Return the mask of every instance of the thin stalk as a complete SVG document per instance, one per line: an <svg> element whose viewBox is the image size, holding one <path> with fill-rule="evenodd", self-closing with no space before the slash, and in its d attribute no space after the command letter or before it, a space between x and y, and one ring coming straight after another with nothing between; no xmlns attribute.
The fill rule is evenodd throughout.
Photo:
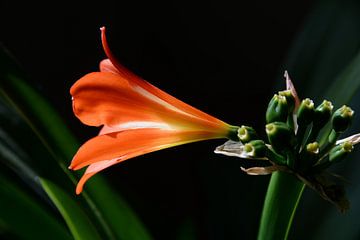
<svg viewBox="0 0 360 240"><path fill-rule="evenodd" d="M294 176L284 172L276 172L272 174L265 199L257 240L286 240L288 237L296 210L304 189L305 185Z"/></svg>

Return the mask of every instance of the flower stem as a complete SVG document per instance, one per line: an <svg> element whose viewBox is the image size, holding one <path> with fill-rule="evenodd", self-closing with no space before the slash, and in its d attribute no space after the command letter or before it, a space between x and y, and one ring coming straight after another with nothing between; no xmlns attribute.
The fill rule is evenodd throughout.
<svg viewBox="0 0 360 240"><path fill-rule="evenodd" d="M264 203L258 236L257 240L286 240L288 236L296 210L304 189L305 185L294 176L284 172L275 172L271 177Z"/></svg>

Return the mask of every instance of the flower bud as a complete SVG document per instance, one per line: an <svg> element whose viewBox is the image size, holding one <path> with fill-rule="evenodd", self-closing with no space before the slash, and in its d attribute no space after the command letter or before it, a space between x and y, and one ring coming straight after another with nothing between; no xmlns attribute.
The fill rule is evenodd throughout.
<svg viewBox="0 0 360 240"><path fill-rule="evenodd" d="M265 157L267 149L266 145L265 145L264 141L260 140L252 140L244 145L244 151L250 156L256 158L261 158Z"/></svg>
<svg viewBox="0 0 360 240"><path fill-rule="evenodd" d="M333 108L332 102L325 100L315 109L313 122L314 126L315 127L320 129L321 128L330 120Z"/></svg>
<svg viewBox="0 0 360 240"><path fill-rule="evenodd" d="M306 168L315 164L319 158L320 147L319 146L318 142L314 142L306 145L305 149L302 152L301 156L302 166L303 164Z"/></svg>
<svg viewBox="0 0 360 240"><path fill-rule="evenodd" d="M333 163L336 162L338 162L345 158L348 154L349 153L353 150L353 144L349 142L345 142L343 143L338 145L333 148L330 152L329 157L329 161Z"/></svg>
<svg viewBox="0 0 360 240"><path fill-rule="evenodd" d="M238 134L239 127L237 126L230 126L229 129L227 136L227 138L233 141L239 142L238 141L240 140Z"/></svg>
<svg viewBox="0 0 360 240"><path fill-rule="evenodd" d="M282 122L274 122L266 125L266 131L268 138L269 141L275 151L279 153L283 153L283 152L288 150L294 146L295 144L295 136L293 130L286 124Z"/></svg>
<svg viewBox="0 0 360 240"><path fill-rule="evenodd" d="M246 126L242 125L238 130L238 134L237 135L240 140L242 143L246 143L250 142L250 141L258 138L255 130L251 127Z"/></svg>
<svg viewBox="0 0 360 240"><path fill-rule="evenodd" d="M332 117L332 126L335 132L340 133L345 131L350 125L353 118L354 111L349 107L348 107L345 105L343 105L343 106L335 111Z"/></svg>
<svg viewBox="0 0 360 240"><path fill-rule="evenodd" d="M269 103L266 113L266 121L267 123L276 122L286 122L288 114L288 106L287 102L286 97L281 95L275 94Z"/></svg>
<svg viewBox="0 0 360 240"><path fill-rule="evenodd" d="M308 98L307 98L303 100L302 101L297 112L297 121L298 125L300 125L304 126L310 124L313 119L314 115L314 104L312 100Z"/></svg>
<svg viewBox="0 0 360 240"><path fill-rule="evenodd" d="M284 96L286 99L288 107L288 112L291 113L294 111L295 105L295 98L292 93L291 90L283 90L285 91L280 91L277 93L281 96Z"/></svg>

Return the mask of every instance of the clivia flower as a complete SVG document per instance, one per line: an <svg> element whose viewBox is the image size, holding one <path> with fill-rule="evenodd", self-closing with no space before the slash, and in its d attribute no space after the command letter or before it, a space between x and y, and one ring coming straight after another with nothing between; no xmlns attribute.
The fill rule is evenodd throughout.
<svg viewBox="0 0 360 240"><path fill-rule="evenodd" d="M74 157L69 168L75 170L88 166L77 186L76 193L80 194L86 181L95 174L113 165L134 157L159 150L179 145L202 140L222 138L236 139L238 127L230 125L195 108L175 98L147 82L128 70L115 59L107 44L104 27L101 27L101 36L103 48L108 58L100 62L100 72L89 73L76 82L70 90L72 97L74 114L85 124L91 126L103 126L99 134L82 145Z"/></svg>
<svg viewBox="0 0 360 240"><path fill-rule="evenodd" d="M360 134L356 134L344 139L339 140L340 135L350 126L355 111L345 105L334 112L332 103L326 100L315 109L312 99L300 100L286 71L285 76L287 89L276 94L269 103L266 113L266 122L265 131L268 139L262 140L252 127L244 125L240 127L230 125L195 108L171 96L137 76L128 70L117 61L109 49L104 26L101 30L102 44L108 59L103 60L100 64L100 72L95 72L85 75L73 85L70 91L73 98L73 110L75 114L84 124L92 126L103 126L99 134L82 145L74 157L69 168L75 170L87 167L76 188L77 195L81 192L86 181L95 174L113 165L134 157L155 151L179 145L208 139L225 138L231 139L224 144L216 148L215 153L243 158L269 161L270 166L252 167L247 169L240 168L249 175L264 175L279 171L290 173L320 194L324 199L336 205L340 211L344 212L350 207L342 185L333 181L326 170L330 166L341 161L353 150L353 146L360 143ZM330 132L322 130L327 123L331 124L332 128Z"/></svg>

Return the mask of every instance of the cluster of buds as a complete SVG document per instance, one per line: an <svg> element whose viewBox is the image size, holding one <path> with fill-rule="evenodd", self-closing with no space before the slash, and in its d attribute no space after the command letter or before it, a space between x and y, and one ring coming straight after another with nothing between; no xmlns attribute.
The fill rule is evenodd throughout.
<svg viewBox="0 0 360 240"><path fill-rule="evenodd" d="M333 112L333 104L329 101L325 100L316 107L312 99L306 98L300 101L290 79L286 74L288 90L278 92L273 96L268 105L266 113L266 124L265 128L266 136L262 140L252 127L246 126L241 126L238 130L238 142L233 141L229 141L215 150L216 153L245 158L268 160L272 166L262 167L254 167L242 170L251 175L262 175L269 174L275 171L284 171L295 175L306 184L320 193L320 195L329 201L336 204L342 211L346 209L348 204L344 196L335 196L334 192L334 185L324 178L325 169L334 163L342 161L353 149L355 144L360 143L360 133L342 140L338 140L341 134L349 128L353 119L354 111L349 107L344 105Z"/></svg>
<svg viewBox="0 0 360 240"><path fill-rule="evenodd" d="M290 90L286 90L274 95L268 106L266 114L266 124L265 128L269 145L259 138L254 129L247 126L243 126L239 128L238 133L239 140L244 144L244 151L254 158L266 158L276 165L285 166L292 171L303 174L309 174L322 171L333 163L338 162L345 158L353 149L354 142L350 140L337 144L336 143L341 133L348 129L353 119L354 111L349 107L345 105L333 112L333 106L330 101L324 100L320 105L315 108L313 101L308 98L302 100L299 106L295 106L295 99ZM325 141L318 142L325 137L319 135L320 130L330 121L332 128Z"/></svg>

